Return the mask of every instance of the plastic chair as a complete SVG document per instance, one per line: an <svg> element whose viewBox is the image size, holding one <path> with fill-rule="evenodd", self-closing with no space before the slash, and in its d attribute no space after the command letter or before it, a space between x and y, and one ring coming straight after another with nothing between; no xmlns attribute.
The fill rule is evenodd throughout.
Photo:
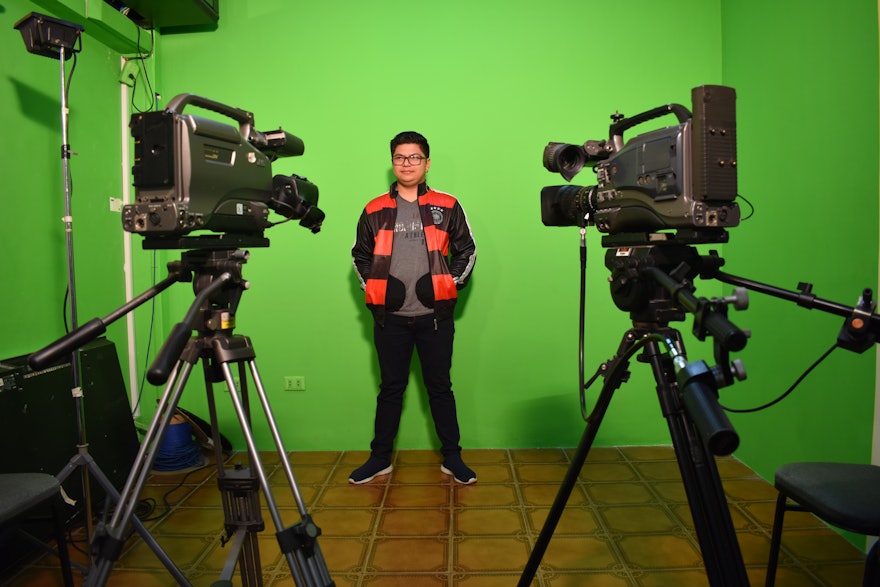
<svg viewBox="0 0 880 587"><path fill-rule="evenodd" d="M62 509L61 485L54 476L44 473L1 473L0 478L0 526L23 515L48 500L52 500L52 515L57 547L57 555L60 559L62 576L65 586L73 587L71 564L66 540Z"/></svg>
<svg viewBox="0 0 880 587"><path fill-rule="evenodd" d="M775 475L775 487L779 490L772 534L766 581L766 587L774 586L785 511L789 510L810 512L828 524L844 530L868 536L880 536L880 466L826 462L798 462L786 464L778 468ZM863 581L863 587L880 587L880 542L875 542L867 555Z"/></svg>

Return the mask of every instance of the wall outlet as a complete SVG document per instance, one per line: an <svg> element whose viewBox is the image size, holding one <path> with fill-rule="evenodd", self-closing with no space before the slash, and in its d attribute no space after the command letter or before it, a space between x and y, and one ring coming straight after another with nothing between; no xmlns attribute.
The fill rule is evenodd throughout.
<svg viewBox="0 0 880 587"><path fill-rule="evenodd" d="M288 391L305 391L306 389L305 379L304 376L285 376L284 381L284 389Z"/></svg>
<svg viewBox="0 0 880 587"><path fill-rule="evenodd" d="M139 67L136 61L126 61L121 71L119 78L119 82L130 87L134 86L139 73Z"/></svg>

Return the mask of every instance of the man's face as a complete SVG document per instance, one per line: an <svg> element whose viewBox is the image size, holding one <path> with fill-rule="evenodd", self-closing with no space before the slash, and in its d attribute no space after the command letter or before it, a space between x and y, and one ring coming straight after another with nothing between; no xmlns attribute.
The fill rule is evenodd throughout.
<svg viewBox="0 0 880 587"><path fill-rule="evenodd" d="M397 145L392 156L394 174L398 181L398 184L403 187L414 187L423 182L430 167L430 159L425 158L425 155L420 146L414 143L406 143ZM416 155L422 157L417 162L413 162L412 155ZM400 164L394 161L395 157L404 159Z"/></svg>

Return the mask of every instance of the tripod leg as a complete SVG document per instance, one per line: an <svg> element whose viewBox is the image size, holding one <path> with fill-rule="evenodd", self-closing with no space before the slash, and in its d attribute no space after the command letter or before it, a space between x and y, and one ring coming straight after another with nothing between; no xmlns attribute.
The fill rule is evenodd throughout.
<svg viewBox="0 0 880 587"><path fill-rule="evenodd" d="M621 358L611 361L612 367L606 375L606 379L569 468L556 496L541 531L518 583L518 587L527 587L531 584L572 491L609 405L614 392L628 376L627 366L629 352L633 345L635 338L630 331L625 334L616 356Z"/></svg>
<svg viewBox="0 0 880 587"><path fill-rule="evenodd" d="M319 549L312 540L317 537L318 529L305 514L303 525L289 529L285 528L275 501L256 447L246 408L242 402L234 383L231 371L227 362L222 362L221 365L226 382L230 389L230 394L248 449L251 465L255 472L262 488L267 508L273 520L283 553L286 558L295 582L297 586L320 585L333 585ZM284 449L268 404L268 400L255 363L251 360L249 364L250 371L260 398L264 412L268 421L290 484L302 513L305 509L295 483ZM282 535L290 540L282 540Z"/></svg>
<svg viewBox="0 0 880 587"><path fill-rule="evenodd" d="M297 557L300 565L307 570L312 580L312 584L324 586L334 584L329 575L321 550L315 539L320 533L308 513L297 484L270 405L255 362L250 360L249 366L268 425L271 432L291 491L296 501L302 520L298 530L308 538L309 547L305 549L310 555L305 557L303 548L297 549ZM281 530L280 517L275 527ZM282 545L282 551L286 550Z"/></svg>
<svg viewBox="0 0 880 587"><path fill-rule="evenodd" d="M714 458L688 416L675 387L671 382L675 380L670 361L662 358L657 341L653 340L646 344L645 354L652 367L663 414L667 421L701 549L708 578L713 587L721 586L742 587L749 583L730 513ZM673 331L669 338L680 341L680 335Z"/></svg>
<svg viewBox="0 0 880 587"><path fill-rule="evenodd" d="M87 576L85 586L105 585L113 565L121 553L125 540L123 536L131 522L141 533L149 547L153 550L180 585L188 586L191 584L133 514L141 492L155 460L156 454L193 366L192 362L181 360L176 367L159 403L153 419L143 440L133 467L127 479L110 522L104 530L96 563L96 568ZM197 352L196 345L190 343L188 350Z"/></svg>

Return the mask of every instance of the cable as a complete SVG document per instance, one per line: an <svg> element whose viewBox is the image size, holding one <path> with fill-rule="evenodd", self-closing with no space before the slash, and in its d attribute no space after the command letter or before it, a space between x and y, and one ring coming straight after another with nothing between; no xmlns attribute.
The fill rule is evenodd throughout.
<svg viewBox="0 0 880 587"><path fill-rule="evenodd" d="M157 453L153 466L154 471L175 471L203 465L204 461L198 446L193 438L192 428L188 422L182 419L178 422L173 421L167 428L161 445Z"/></svg>
<svg viewBox="0 0 880 587"><path fill-rule="evenodd" d="M804 372L787 390L774 400L757 407L744 409L734 409L721 405L723 410L733 413L751 413L761 411L770 407L781 401L787 397L808 375L838 347L836 342L810 366Z"/></svg>

